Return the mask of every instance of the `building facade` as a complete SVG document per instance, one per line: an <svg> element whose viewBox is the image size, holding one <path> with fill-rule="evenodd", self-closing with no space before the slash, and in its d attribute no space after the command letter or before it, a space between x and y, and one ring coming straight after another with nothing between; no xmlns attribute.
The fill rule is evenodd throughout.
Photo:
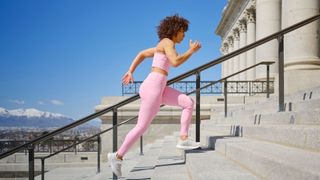
<svg viewBox="0 0 320 180"><path fill-rule="evenodd" d="M222 13L222 18L215 32L222 38L221 49L222 56L243 47L256 41L315 15L319 14L320 0L229 0ZM284 55L285 87L285 93L291 93L303 89L318 86L320 83L320 51L319 29L320 31L320 21L318 20L299 29L289 33L284 36ZM270 70L271 77L275 82L275 92L277 92L278 66L278 44L277 40L273 40L256 48L239 55L222 63L222 78L250 66L263 61L275 61ZM266 78L266 71L265 66L259 66L254 69L247 71L236 76L230 79L235 81L248 80L262 80Z"/></svg>

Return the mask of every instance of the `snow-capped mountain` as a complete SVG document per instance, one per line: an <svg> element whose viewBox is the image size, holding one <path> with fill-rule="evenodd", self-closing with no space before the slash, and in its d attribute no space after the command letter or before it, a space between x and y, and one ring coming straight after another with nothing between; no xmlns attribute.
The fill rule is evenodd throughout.
<svg viewBox="0 0 320 180"><path fill-rule="evenodd" d="M44 112L33 108L27 109L20 109L8 110L4 108L0 107L0 126L3 127L37 127L41 128L52 127L60 127L64 125L66 125L74 121L73 119L68 117L61 114L54 113L48 112Z"/></svg>
<svg viewBox="0 0 320 180"><path fill-rule="evenodd" d="M23 116L31 118L33 117L37 117L54 118L69 118L61 114L55 113L46 112L40 111L36 109L32 108L28 109L22 109L8 110L0 107L0 116L4 115L11 116Z"/></svg>

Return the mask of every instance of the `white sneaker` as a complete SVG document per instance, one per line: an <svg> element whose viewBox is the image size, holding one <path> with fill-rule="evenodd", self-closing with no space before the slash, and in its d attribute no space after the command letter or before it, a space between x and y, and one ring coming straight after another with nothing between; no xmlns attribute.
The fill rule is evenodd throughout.
<svg viewBox="0 0 320 180"><path fill-rule="evenodd" d="M200 143L196 142L193 141L188 139L184 140L181 140L180 137L176 146L176 148L180 149L187 150L195 149L200 147Z"/></svg>
<svg viewBox="0 0 320 180"><path fill-rule="evenodd" d="M107 156L111 166L111 168L114 174L119 177L122 175L121 168L121 166L122 160L120 160L116 157L116 153L108 153L108 155Z"/></svg>

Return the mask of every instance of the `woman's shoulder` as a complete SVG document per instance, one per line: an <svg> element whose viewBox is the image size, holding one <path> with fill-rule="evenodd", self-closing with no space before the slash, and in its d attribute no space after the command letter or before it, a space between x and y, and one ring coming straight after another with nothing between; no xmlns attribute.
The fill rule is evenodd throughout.
<svg viewBox="0 0 320 180"><path fill-rule="evenodd" d="M164 39L160 40L159 44L162 43L166 43L164 44L170 43L170 44L174 42L170 39L168 38L162 38Z"/></svg>
<svg viewBox="0 0 320 180"><path fill-rule="evenodd" d="M161 40L160 41L157 45L157 49L159 50L163 50L165 46L166 47L174 45L173 41L171 39L167 38L164 38Z"/></svg>

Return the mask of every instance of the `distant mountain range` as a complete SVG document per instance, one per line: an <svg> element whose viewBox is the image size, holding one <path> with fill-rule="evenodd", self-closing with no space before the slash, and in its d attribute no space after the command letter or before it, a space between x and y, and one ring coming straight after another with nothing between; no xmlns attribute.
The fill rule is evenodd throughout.
<svg viewBox="0 0 320 180"><path fill-rule="evenodd" d="M69 124L75 121L75 120L69 117L60 114L48 112L44 112L33 108L29 109L21 109L9 110L0 107L0 127L25 127L44 128L61 127L65 125Z"/></svg>

